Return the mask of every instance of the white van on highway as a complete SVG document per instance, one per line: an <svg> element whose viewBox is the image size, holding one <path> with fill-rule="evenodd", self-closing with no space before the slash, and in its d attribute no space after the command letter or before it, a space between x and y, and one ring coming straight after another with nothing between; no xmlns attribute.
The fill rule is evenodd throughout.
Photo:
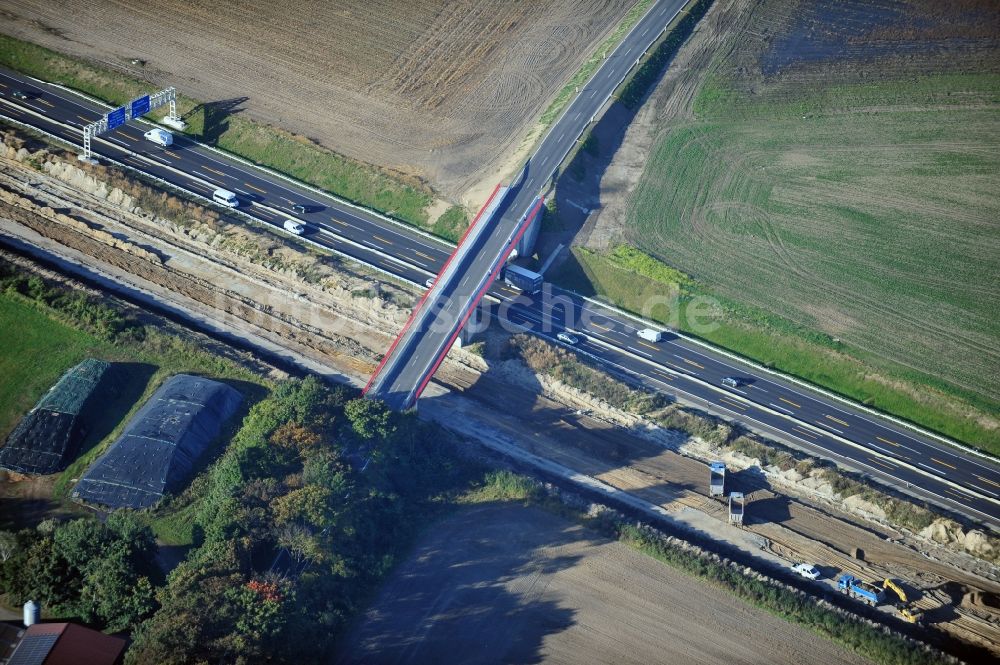
<svg viewBox="0 0 1000 665"><path fill-rule="evenodd" d="M171 146L173 142L173 137L172 133L166 130L158 128L154 128L144 133L143 137L152 142L165 147Z"/></svg>
<svg viewBox="0 0 1000 665"><path fill-rule="evenodd" d="M649 328L638 330L637 336L645 340L653 342L660 342L663 338L663 332L661 331Z"/></svg>
<svg viewBox="0 0 1000 665"><path fill-rule="evenodd" d="M287 231L293 234L298 235L302 235L305 230L304 224L298 222L290 219L286 219L283 224L283 228Z"/></svg>
<svg viewBox="0 0 1000 665"><path fill-rule="evenodd" d="M233 192L219 188L214 191L212 197L213 201L222 205L233 208L237 207L240 203Z"/></svg>

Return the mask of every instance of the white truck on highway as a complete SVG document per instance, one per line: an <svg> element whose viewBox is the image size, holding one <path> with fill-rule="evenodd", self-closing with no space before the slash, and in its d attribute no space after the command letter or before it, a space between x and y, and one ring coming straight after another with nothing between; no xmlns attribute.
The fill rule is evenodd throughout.
<svg viewBox="0 0 1000 665"><path fill-rule="evenodd" d="M641 329L637 332L637 336L645 340L653 342L661 342L665 334L662 331L650 328L644 328L646 329Z"/></svg>

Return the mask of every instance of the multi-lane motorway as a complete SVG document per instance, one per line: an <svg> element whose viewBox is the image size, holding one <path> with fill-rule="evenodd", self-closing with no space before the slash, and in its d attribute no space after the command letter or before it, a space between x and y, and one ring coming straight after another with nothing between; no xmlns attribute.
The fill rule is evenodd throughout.
<svg viewBox="0 0 1000 665"><path fill-rule="evenodd" d="M589 124L596 118L638 59L656 40L684 4L684 0L660 0L645 13L611 53L606 54L594 74L576 94L564 112L548 131L502 199L498 200L460 248L448 270L439 276L426 300L422 301L374 374L365 393L383 398L392 408L406 408L414 404L446 354L472 310L486 291L502 264L537 215L541 204L539 197L549 188L553 175Z"/></svg>
<svg viewBox="0 0 1000 665"><path fill-rule="evenodd" d="M559 289L551 291L565 304L547 308L544 295L528 298L499 283L490 289L491 298L504 305L508 319L550 339L569 325L580 339L577 349L618 371L630 374L652 388L671 393L808 450L816 452L900 488L946 506L1000 531L1000 467L994 461L955 447L846 402L752 366L686 338L674 335L656 344L636 337L637 328L646 327L635 319ZM167 150L141 139L145 126L134 121L94 141L95 153L156 177L177 188L206 198L216 186L238 193L243 211L263 223L279 227L285 218L294 217L309 223L309 240L418 284L437 274L454 247L323 194L179 137ZM80 128L109 109L69 92L0 69L0 114L80 145ZM722 377L740 376L745 383L735 390L721 385ZM293 214L291 206L298 203L312 206L307 214ZM12 97L13 90L28 90L30 98L22 101Z"/></svg>

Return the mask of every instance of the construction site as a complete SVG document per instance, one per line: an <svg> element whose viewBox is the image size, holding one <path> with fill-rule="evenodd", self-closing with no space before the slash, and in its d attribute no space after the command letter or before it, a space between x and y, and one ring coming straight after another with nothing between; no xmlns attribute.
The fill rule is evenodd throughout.
<svg viewBox="0 0 1000 665"><path fill-rule="evenodd" d="M428 391L420 416L445 425L523 468L563 482L580 477L589 479L586 487L616 505L627 496L626 508L667 529L716 546L756 567L789 578L788 567L801 561L815 564L822 576L806 586L822 598L845 594L836 586L844 574L880 588L887 579L904 593L887 602L881 590L875 616L904 632L957 648L959 653L1000 654L1000 578L986 536L942 522L919 534L891 527L872 505L838 498L836 492L743 456L726 453L687 435L659 428L640 418L535 372L518 361L498 359L490 349L503 345L503 340L488 338L482 356L464 350L451 354ZM335 258L305 253L273 235L221 220L181 225L156 215L138 214L126 194L101 182L99 172L83 170L57 151L19 148L8 133L2 164L2 233L52 266L71 268L87 255L87 283L100 277L133 302L178 314L210 331L223 329L232 341L267 354L279 348L299 366L359 385L373 368L377 353L405 316L414 296L409 290L350 267ZM2 483L7 497L17 496L19 481L11 475ZM498 391L506 393L503 413L490 406ZM41 171L28 165L29 158L42 164Z"/></svg>
<svg viewBox="0 0 1000 665"><path fill-rule="evenodd" d="M97 70L102 88L126 76L115 106L0 66L0 346L0 576L0 622L77 622L131 638L124 662L398 662L984 663L1000 660L1000 576L996 468L989 441L952 440L926 423L848 395L661 320L628 304L642 289L678 291L686 305L702 296L697 259L681 270L618 241L636 237L642 177L653 150L655 123L675 112L692 122L718 98L696 98L690 72L710 71L712 38L764 20L743 0L486 3L315 7L267 34L248 69L241 59L279 9L248 0L217 11L211 4L149 8L125 1L100 47L80 36L107 27L110 7L78 7L80 16L26 0L5 9L7 39L29 38L63 53L24 50L79 82ZM407 200L346 198L225 146L234 137L266 154L278 135L293 165L309 164L318 150L370 188L406 192ZM775 325L774 347L788 343L791 327L725 297L705 309ZM205 99L232 97L213 129L209 104L188 112L172 81ZM842 362L842 340L794 328L806 340ZM849 4L862 25L907 12L889 2L875 11ZM546 274L571 275L574 263L591 290L553 289ZM800 65L777 59L757 74L770 85ZM942 390L949 418L966 393ZM174 13L182 17L174 38L156 26ZM333 57L344 65L305 95ZM790 30L798 3L776 1ZM972 2L956 24L966 30L981 5ZM875 366L865 379L902 389ZM660 226L640 241L675 242ZM387 365L389 392L369 392ZM971 37L979 54L992 32L985 27ZM694 232L731 218L713 211ZM253 124L227 124L244 106ZM134 51L135 33L149 36L148 50ZM449 208L454 229L434 226ZM802 25L825 25L819 9ZM267 71L248 89L247 72Z"/></svg>

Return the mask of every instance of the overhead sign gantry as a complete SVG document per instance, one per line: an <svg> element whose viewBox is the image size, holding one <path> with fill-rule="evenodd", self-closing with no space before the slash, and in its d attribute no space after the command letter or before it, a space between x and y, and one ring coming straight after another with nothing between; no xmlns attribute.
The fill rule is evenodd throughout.
<svg viewBox="0 0 1000 665"><path fill-rule="evenodd" d="M83 153L77 159L90 163L96 163L92 150L92 141L94 137L112 130L124 124L131 119L136 119L164 105L169 105L168 115L163 119L163 123L180 130L186 129L186 123L176 115L176 91L173 86L151 95L145 95L134 99L125 105L107 112L98 120L85 126L83 130Z"/></svg>

